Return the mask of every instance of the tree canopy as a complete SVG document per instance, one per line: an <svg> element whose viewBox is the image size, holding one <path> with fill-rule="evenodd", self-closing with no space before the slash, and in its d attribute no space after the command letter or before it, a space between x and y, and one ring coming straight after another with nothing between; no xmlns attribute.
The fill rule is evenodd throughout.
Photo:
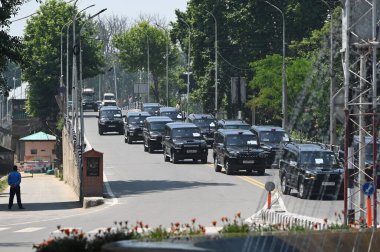
<svg viewBox="0 0 380 252"><path fill-rule="evenodd" d="M29 82L29 91L26 105L27 113L40 118L44 121L47 119L55 119L58 114L58 108L55 96L64 91L59 89L61 73L61 64L66 64L64 59L61 63L61 39L62 37L62 56L65 60L68 52L69 59L72 58L73 49L78 54L78 44L72 46L72 32L69 32L69 51L66 52L66 32L67 26L78 12L73 6L61 0L50 0L42 4L36 15L31 18L27 23L23 42L24 46L22 67L23 71L23 78ZM103 63L103 57L101 53L101 44L93 37L95 32L94 23L88 22L85 14L80 14L76 24L76 42L78 43L80 37L82 48L83 60L82 64L83 68L83 78L87 78L98 74ZM79 70L79 57L77 57L77 65ZM70 60L69 69L71 69L72 60ZM71 75L62 77L70 79ZM68 86L70 91L72 86ZM79 34L82 28L82 34Z"/></svg>

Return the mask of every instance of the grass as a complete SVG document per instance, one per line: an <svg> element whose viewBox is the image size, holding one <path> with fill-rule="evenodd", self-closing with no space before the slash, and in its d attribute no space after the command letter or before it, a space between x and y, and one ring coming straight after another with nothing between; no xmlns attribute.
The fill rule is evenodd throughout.
<svg viewBox="0 0 380 252"><path fill-rule="evenodd" d="M4 191L8 186L7 180L7 176L5 176L1 178L0 181L0 192Z"/></svg>

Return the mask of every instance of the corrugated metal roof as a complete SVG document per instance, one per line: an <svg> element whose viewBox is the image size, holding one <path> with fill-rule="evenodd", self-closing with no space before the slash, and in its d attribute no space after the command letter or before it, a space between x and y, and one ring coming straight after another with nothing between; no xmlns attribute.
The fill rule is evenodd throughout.
<svg viewBox="0 0 380 252"><path fill-rule="evenodd" d="M56 139L56 137L43 132L39 132L28 136L26 136L20 139L20 141L55 141Z"/></svg>

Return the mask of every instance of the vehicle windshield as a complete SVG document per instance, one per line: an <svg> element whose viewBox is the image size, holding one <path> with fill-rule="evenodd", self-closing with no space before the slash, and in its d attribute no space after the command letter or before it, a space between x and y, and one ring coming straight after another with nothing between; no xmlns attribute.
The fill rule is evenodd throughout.
<svg viewBox="0 0 380 252"><path fill-rule="evenodd" d="M214 128L215 126L215 120L211 118L204 118L200 119L196 119L192 121L195 124L199 127L202 128L210 128L208 127Z"/></svg>
<svg viewBox="0 0 380 252"><path fill-rule="evenodd" d="M224 128L227 129L239 129L246 130L250 130L251 126L249 125L241 124L237 124L239 125L225 125Z"/></svg>
<svg viewBox="0 0 380 252"><path fill-rule="evenodd" d="M159 109L158 105L157 107L144 107L144 111L145 111L151 114L157 113Z"/></svg>
<svg viewBox="0 0 380 252"><path fill-rule="evenodd" d="M169 122L151 122L150 126L150 130L153 131L157 131L163 133L164 131L165 125Z"/></svg>
<svg viewBox="0 0 380 252"><path fill-rule="evenodd" d="M95 97L93 93L89 94L91 93L83 93L83 100L91 101L95 100Z"/></svg>
<svg viewBox="0 0 380 252"><path fill-rule="evenodd" d="M178 113L177 111L163 111L165 112L160 112L160 115L163 116L167 116L172 119L177 119Z"/></svg>
<svg viewBox="0 0 380 252"><path fill-rule="evenodd" d="M199 138L200 136L200 130L197 128L180 128L178 129L173 129L172 132L172 137L175 138Z"/></svg>
<svg viewBox="0 0 380 252"><path fill-rule="evenodd" d="M260 133L260 142L265 143L276 143L285 142L289 142L289 137L287 133L286 132L274 131L266 131Z"/></svg>
<svg viewBox="0 0 380 252"><path fill-rule="evenodd" d="M104 98L104 100L114 100L114 96L112 95L105 95Z"/></svg>
<svg viewBox="0 0 380 252"><path fill-rule="evenodd" d="M101 111L101 118L105 118L109 119L120 118L122 117L122 112L119 110L103 110L105 111Z"/></svg>
<svg viewBox="0 0 380 252"><path fill-rule="evenodd" d="M143 122L148 116L129 116L128 119L127 118L129 124L142 124Z"/></svg>
<svg viewBox="0 0 380 252"><path fill-rule="evenodd" d="M338 164L335 154L333 152L325 151L308 151L306 152L301 152L300 155L300 161L302 164L319 165L334 165Z"/></svg>
<svg viewBox="0 0 380 252"><path fill-rule="evenodd" d="M255 135L241 135L237 134L235 135L230 135L226 137L226 145L229 146L241 146L254 145L258 145L257 138Z"/></svg>

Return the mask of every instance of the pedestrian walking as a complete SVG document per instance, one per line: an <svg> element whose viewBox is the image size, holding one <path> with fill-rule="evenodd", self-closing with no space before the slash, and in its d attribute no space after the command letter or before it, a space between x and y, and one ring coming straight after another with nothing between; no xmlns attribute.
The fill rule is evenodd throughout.
<svg viewBox="0 0 380 252"><path fill-rule="evenodd" d="M11 209L13 204L14 196L16 193L17 201L17 202L19 209L24 209L21 202L21 196L20 187L21 179L21 175L18 171L18 167L15 165L14 164L13 169L8 175L8 183L10 187L10 193L9 200L8 209Z"/></svg>

